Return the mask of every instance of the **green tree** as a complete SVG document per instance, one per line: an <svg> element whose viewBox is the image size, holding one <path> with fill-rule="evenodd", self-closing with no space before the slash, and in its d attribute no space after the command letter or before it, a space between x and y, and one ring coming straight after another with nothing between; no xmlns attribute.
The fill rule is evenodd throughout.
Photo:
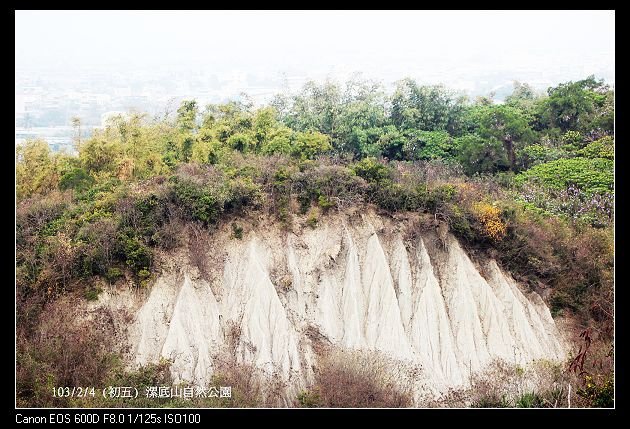
<svg viewBox="0 0 630 429"><path fill-rule="evenodd" d="M294 154L304 159L312 159L317 155L332 149L330 142L330 138L326 135L315 131L299 132L296 135L294 150Z"/></svg>
<svg viewBox="0 0 630 429"><path fill-rule="evenodd" d="M386 101L384 92L380 84L369 80L365 80L355 77L347 82L341 101L341 106L338 121L338 140L334 145L337 149L360 156L373 155L378 156L380 151L378 143L379 137L384 133L381 129L387 122L385 107Z"/></svg>
<svg viewBox="0 0 630 429"><path fill-rule="evenodd" d="M391 118L392 123L401 129L414 129L428 131L447 131L452 134L458 134L460 130L465 98L457 95L441 86L418 86L416 82L408 78L399 82L392 97Z"/></svg>
<svg viewBox="0 0 630 429"><path fill-rule="evenodd" d="M83 169L79 167L74 167L65 172L61 177L59 183L59 188L63 190L70 189L74 189L80 191L88 189L94 184L94 179Z"/></svg>
<svg viewBox="0 0 630 429"><path fill-rule="evenodd" d="M309 81L304 86L301 92L290 99L290 106L289 113L284 119L286 124L295 130L300 131L317 131L329 135L335 141L338 130L338 118L340 110L341 100L341 91L338 85L331 81L327 81L320 85L313 81Z"/></svg>
<svg viewBox="0 0 630 429"><path fill-rule="evenodd" d="M558 128L563 132L574 130L590 132L594 126L602 128L604 132L611 133L614 114L612 102L612 94L608 86L604 84L603 80L596 80L593 75L588 78L575 82L564 83L548 89L548 97L539 106L541 123L550 128Z"/></svg>
<svg viewBox="0 0 630 429"><path fill-rule="evenodd" d="M181 131L188 132L193 132L197 127L196 123L198 112L198 108L196 100L184 100L181 104L177 111L177 123L178 127Z"/></svg>
<svg viewBox="0 0 630 429"><path fill-rule="evenodd" d="M445 131L419 131L416 130L406 133L406 139L403 150L406 158L410 160L433 159L443 158L441 159L451 158L455 152L455 148L451 136Z"/></svg>
<svg viewBox="0 0 630 429"><path fill-rule="evenodd" d="M257 146L262 147L270 140L274 131L279 125L276 119L276 111L271 107L266 107L257 110L254 115L253 120L253 132L257 142Z"/></svg>
<svg viewBox="0 0 630 429"><path fill-rule="evenodd" d="M525 169L529 168L534 165L551 161L561 158L567 155L566 151L558 148L552 147L539 143L535 143L524 147L519 153L519 164Z"/></svg>
<svg viewBox="0 0 630 429"><path fill-rule="evenodd" d="M122 150L120 143L113 141L109 141L101 137L92 137L81 145L79 152L79 158L83 167L88 172L94 176L102 175L109 176L116 174L116 162L120 157Z"/></svg>
<svg viewBox="0 0 630 429"><path fill-rule="evenodd" d="M231 101L227 103L216 105L207 105L202 122L203 126L202 131L206 130L206 133L210 129L213 136L223 143L227 142L228 138L237 133L251 132L253 121L253 115L248 106L241 101Z"/></svg>
<svg viewBox="0 0 630 429"><path fill-rule="evenodd" d="M72 126L74 130L74 134L75 146L76 147L80 146L81 142L81 120L79 117L75 116L71 118L71 120Z"/></svg>
<svg viewBox="0 0 630 429"><path fill-rule="evenodd" d="M493 173L508 170L510 166L506 152L501 142L495 138L485 139L476 134L468 134L455 139L455 144L459 149L458 154L458 158L467 174L482 173Z"/></svg>
<svg viewBox="0 0 630 429"><path fill-rule="evenodd" d="M182 160L186 162L191 159L193 146L195 141L195 134L197 127L197 123L198 107L196 101L192 100L183 100L177 111L177 126L180 131L179 146Z"/></svg>
<svg viewBox="0 0 630 429"><path fill-rule="evenodd" d="M517 81L514 81L514 88L512 93L505 98L505 104L516 108L524 112L529 115L533 115L535 112L536 102L539 98L533 88L526 83L521 83Z"/></svg>
<svg viewBox="0 0 630 429"><path fill-rule="evenodd" d="M381 129L381 133L378 140L378 146L380 147L381 155L386 158L392 160L402 160L404 157L404 152L403 150L406 139L404 135L393 125L387 125Z"/></svg>
<svg viewBox="0 0 630 429"><path fill-rule="evenodd" d="M24 143L16 146L16 192L18 200L35 194L47 192L55 188L57 184L57 176L50 149L48 144L42 140L28 140Z"/></svg>
<svg viewBox="0 0 630 429"><path fill-rule="evenodd" d="M274 129L267 143L261 149L262 153L267 155L274 154L279 154L290 155L293 150L293 145L294 133L289 127L281 126Z"/></svg>
<svg viewBox="0 0 630 429"><path fill-rule="evenodd" d="M347 149L347 151L359 157L372 156L380 156L382 149L380 145L380 139L383 134L383 129L374 127L366 128L355 126L343 140L347 143L343 146Z"/></svg>
<svg viewBox="0 0 630 429"><path fill-rule="evenodd" d="M481 137L488 139L495 139L502 143L508 159L511 170L516 171L517 167L516 162L516 147L525 145L533 140L534 134L529 125L528 117L519 110L511 106L505 105L497 105L483 110L479 118L480 122L479 131Z"/></svg>
<svg viewBox="0 0 630 429"><path fill-rule="evenodd" d="M237 151L245 153L252 153L256 151L257 147L257 141L254 135L250 132L240 132L230 136L227 140L228 146Z"/></svg>
<svg viewBox="0 0 630 429"><path fill-rule="evenodd" d="M190 160L202 164L214 164L218 161L221 150L221 143L216 140L209 140L197 139L194 143L192 147L191 156Z"/></svg>

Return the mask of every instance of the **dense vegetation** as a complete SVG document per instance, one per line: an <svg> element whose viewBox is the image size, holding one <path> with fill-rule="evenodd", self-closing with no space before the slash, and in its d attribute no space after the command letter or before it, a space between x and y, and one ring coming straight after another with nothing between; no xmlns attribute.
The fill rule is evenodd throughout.
<svg viewBox="0 0 630 429"><path fill-rule="evenodd" d="M255 108L245 100L199 108L195 101L183 101L176 112L151 119L139 112L117 117L87 140L76 139L77 155L51 152L44 141L30 141L16 149L16 268L18 347L18 400L34 404L41 376L60 384L64 376L44 352L34 352L33 341L44 341L39 332L46 309L66 295L96 300L102 283L132 282L137 287L149 286L157 261L156 252L185 245L190 228L211 229L230 221L236 237L243 233L238 221L254 210L268 213L287 226L299 218L316 228L319 215L359 204L370 204L385 213L416 210L447 222L451 230L468 248L490 253L522 281L539 290L550 290L549 302L554 315L571 315L584 327L595 329L606 342L612 340L613 283L614 123L613 90L593 77L549 88L546 94L536 94L529 85L516 83L512 94L501 105L486 97L472 100L440 86L420 86L410 78L400 81L392 95L373 82L354 80L344 85L308 83L298 95L277 95L268 107ZM42 349L60 347L64 344L52 342Z"/></svg>

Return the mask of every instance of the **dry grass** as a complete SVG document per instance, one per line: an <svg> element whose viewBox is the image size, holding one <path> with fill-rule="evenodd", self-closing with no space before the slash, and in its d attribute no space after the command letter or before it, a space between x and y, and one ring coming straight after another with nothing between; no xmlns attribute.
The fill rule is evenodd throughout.
<svg viewBox="0 0 630 429"><path fill-rule="evenodd" d="M568 387L569 383L575 382L570 375L563 370L561 365L545 361L540 361L533 366L526 368L501 361L496 361L484 371L472 376L469 387L449 390L446 395L436 400L429 401L425 406L434 407L456 407L495 408L518 407L530 402L530 407L544 407L549 408L566 406Z"/></svg>
<svg viewBox="0 0 630 429"><path fill-rule="evenodd" d="M469 387L449 390L442 398L427 401L424 405L428 407L455 407L500 408L514 407L523 408L579 408L593 406L592 400L580 393L589 380L601 386L613 375L613 360L610 351L610 345L604 342L594 342L591 346L582 371L574 371L567 362L558 363L543 360L537 361L526 367L507 363L503 361L496 361L484 371L472 376ZM571 351L571 356L576 356L578 349ZM574 361L572 357L568 361Z"/></svg>
<svg viewBox="0 0 630 429"><path fill-rule="evenodd" d="M231 386L232 398L221 398L209 401L205 406L218 407L250 408L261 407L285 407L291 404L287 394L287 384L280 373L269 373L249 363L240 362L231 352L215 356L213 363L215 367L211 385L219 386Z"/></svg>
<svg viewBox="0 0 630 429"><path fill-rule="evenodd" d="M392 362L384 356L376 352L361 352L333 349L329 349L329 353L321 358L315 373L315 383L308 391L300 393L298 399L301 406L312 407L351 408L396 408L411 407L413 403L413 393L412 386L413 374L409 375L409 370L414 371L418 368L408 368Z"/></svg>

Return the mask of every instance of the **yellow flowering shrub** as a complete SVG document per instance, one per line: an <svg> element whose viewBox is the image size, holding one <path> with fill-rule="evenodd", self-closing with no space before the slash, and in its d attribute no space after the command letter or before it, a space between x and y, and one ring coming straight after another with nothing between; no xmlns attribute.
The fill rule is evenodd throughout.
<svg viewBox="0 0 630 429"><path fill-rule="evenodd" d="M473 214L482 224L484 229L484 233L494 240L500 240L507 234L507 227L505 223L501 218L500 213L500 209L486 202L478 202L473 204L472 209Z"/></svg>
<svg viewBox="0 0 630 429"><path fill-rule="evenodd" d="M614 379L611 375L599 381L594 377L590 375L586 375L584 378L584 387L577 391L578 395L586 399L591 407L604 408L609 408L614 407Z"/></svg>

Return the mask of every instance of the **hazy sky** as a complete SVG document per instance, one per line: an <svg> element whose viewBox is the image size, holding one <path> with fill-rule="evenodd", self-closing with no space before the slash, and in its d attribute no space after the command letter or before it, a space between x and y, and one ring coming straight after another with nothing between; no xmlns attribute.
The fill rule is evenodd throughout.
<svg viewBox="0 0 630 429"><path fill-rule="evenodd" d="M453 82L464 82L482 73L513 70L516 79L520 73L531 73L543 80L566 76L565 80L580 78L592 73L614 83L614 11L194 11L16 11L16 67L66 68L112 66L121 70L179 66L235 70L247 72L318 71L326 72L361 71L368 77L383 78L425 75Z"/></svg>

